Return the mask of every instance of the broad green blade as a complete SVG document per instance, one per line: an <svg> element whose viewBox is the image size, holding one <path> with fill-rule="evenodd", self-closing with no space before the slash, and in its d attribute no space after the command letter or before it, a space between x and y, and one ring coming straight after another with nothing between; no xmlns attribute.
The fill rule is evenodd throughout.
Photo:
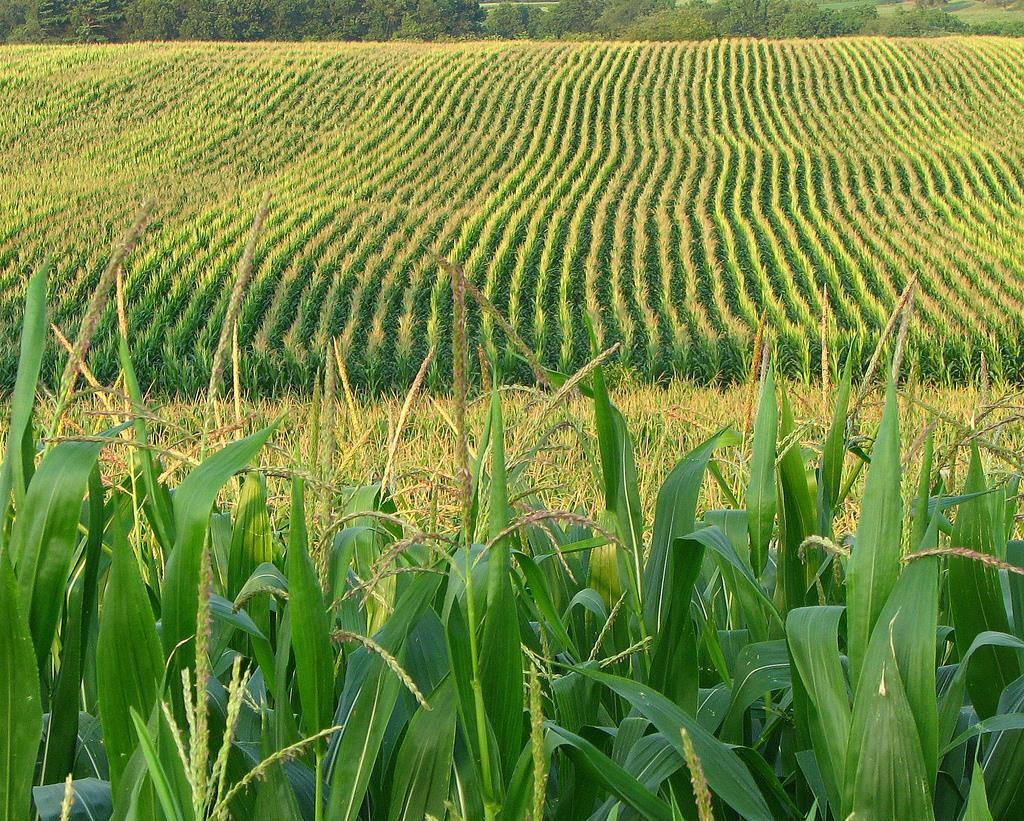
<svg viewBox="0 0 1024 821"><path fill-rule="evenodd" d="M158 542L164 550L169 552L173 548L174 540L173 508L170 495L166 488L159 483L156 461L152 453L143 447L132 454L132 458L140 464L146 493L145 508ZM135 372L127 342L119 336L119 356L129 396L137 413L143 404L142 393ZM142 445L148 444L149 439L146 419L141 415L137 415L134 420L134 425L137 442Z"/></svg>
<svg viewBox="0 0 1024 821"><path fill-rule="evenodd" d="M852 382L852 355L848 355L846 361L841 382L837 393L833 418L823 448L819 482L819 532L826 536L832 536L832 521L839 503L842 484L842 475L846 452L847 425Z"/></svg>
<svg viewBox="0 0 1024 821"><path fill-rule="evenodd" d="M32 431L32 419L47 330L46 289L51 264L48 259L32 276L28 285L22 322L21 346L15 385L11 398L11 415L7 433L4 461L0 467L0 549L4 545L7 515L11 501L12 489L16 509L20 510L34 466L30 458L26 460L27 453L34 456L35 448Z"/></svg>
<svg viewBox="0 0 1024 821"><path fill-rule="evenodd" d="M29 486L21 509L17 511L10 542L10 551L18 581L22 605L27 612L38 664L42 668L48 658L56 631L75 552L80 540L78 530L86 488L102 447L103 442L64 442L53 448L43 459Z"/></svg>
<svg viewBox="0 0 1024 821"><path fill-rule="evenodd" d="M301 725L306 735L312 735L330 726L334 710L334 656L330 637L331 624L313 563L308 554L303 495L303 479L296 477L292 485L292 502L288 548L285 561L289 587L289 610L291 622L291 640L295 656L296 675L302 709Z"/></svg>
<svg viewBox="0 0 1024 821"><path fill-rule="evenodd" d="M259 565L273 563L274 553L267 503L265 483L260 473L251 470L247 475L238 499L234 520L229 555L227 582L227 597L234 599Z"/></svg>
<svg viewBox="0 0 1024 821"><path fill-rule="evenodd" d="M113 559L102 606L97 651L97 668L100 718L113 788L116 794L122 775L137 744L137 734L130 717L132 711L149 715L160 696L164 679L164 659L148 594L139 573L136 559L118 522L114 529Z"/></svg>
<svg viewBox="0 0 1024 821"><path fill-rule="evenodd" d="M877 709L877 702L861 700L861 687L867 687L866 699L882 676L882 668L893 660L917 733L920 759L924 767L929 791L934 790L938 767L939 726L935 670L939 575L938 558L914 559L903 571L878 620L867 651L862 675L866 677L855 689L855 704L867 710Z"/></svg>
<svg viewBox="0 0 1024 821"><path fill-rule="evenodd" d="M804 604L809 581L813 576L813 567L806 567L799 550L806 537L814 533L817 523L815 501L808 486L808 473L801 454L800 443L796 439L797 433L796 424L787 392L783 386L781 390L781 420L779 430L780 441L788 443L786 449L778 458L778 472L782 506L780 539L777 555L777 599L783 614Z"/></svg>
<svg viewBox="0 0 1024 821"><path fill-rule="evenodd" d="M0 549L0 658L0 819L29 819L31 791L42 730L42 712L38 672L27 620L20 604L17 585L6 551Z"/></svg>
<svg viewBox="0 0 1024 821"><path fill-rule="evenodd" d="M948 570L949 603L954 625L957 649L962 656L982 632L1009 633L1009 624L997 571L969 558L950 557ZM1021 673L1017 655L1009 649L995 646L986 646L978 649L967 672L966 685L972 703L981 719L995 714L1000 694ZM1006 545L998 545L995 540L990 498L987 494L968 499L960 504L951 541L953 547L965 548L1002 558ZM984 493L988 487L976 441L972 446L971 462L965 493Z"/></svg>
<svg viewBox="0 0 1024 821"><path fill-rule="evenodd" d="M875 441L863 499L855 544L847 564L847 640L852 682L856 685L875 623L895 584L900 570L902 511L898 406L895 385L890 381L887 392L885 409Z"/></svg>
<svg viewBox="0 0 1024 821"><path fill-rule="evenodd" d="M113 812L113 800L110 783L96 778L74 779L72 786L74 796L70 821L99 821L110 818ZM32 789L32 797L41 821L61 821L62 806L65 795L65 785L63 781L58 783L52 783Z"/></svg>
<svg viewBox="0 0 1024 821"><path fill-rule="evenodd" d="M547 722L548 732L555 738L552 747L565 749L583 776L592 781L603 790L609 792L634 809L644 818L653 821L671 821L672 809L618 764L605 755L589 741L552 723ZM581 816L587 813L590 808L581 805L577 809Z"/></svg>
<svg viewBox="0 0 1024 821"><path fill-rule="evenodd" d="M770 819L772 815L764 798L749 771L732 748L716 739L693 718L660 694L634 681L584 668L577 668L580 674L603 684L628 702L657 728L673 746L680 756L686 756L680 731L684 727L690 736L696 753L702 764L711 791L745 819Z"/></svg>
<svg viewBox="0 0 1024 821"><path fill-rule="evenodd" d="M633 598L635 608L643 608L642 572L643 532L643 520L635 467L632 442L622 415L610 400L604 380L603 367L596 367L593 374L594 411L603 478L606 510L614 516L616 530L625 552L626 581Z"/></svg>
<svg viewBox="0 0 1024 821"><path fill-rule="evenodd" d="M778 431L778 409L773 369L768 368L762 387L757 414L754 426L750 473L744 500L748 514L748 528L750 543L750 560L755 576L760 577L767 563L769 546L773 534L777 507L777 491L775 473L776 450Z"/></svg>
<svg viewBox="0 0 1024 821"><path fill-rule="evenodd" d="M842 817L900 819L934 819L931 791L912 710L896 667L896 661L891 652L879 668L872 664L865 666L862 685L856 697L850 729Z"/></svg>
<svg viewBox="0 0 1024 821"><path fill-rule="evenodd" d="M987 720L990 725L1000 720L1004 722L1003 726L995 727L985 746L982 761L988 806L997 818L1020 818L1024 812L1024 792L1021 775L1024 770L1024 727L1020 724L1024 716L1024 678L1018 678L1001 694L997 715Z"/></svg>
<svg viewBox="0 0 1024 821"><path fill-rule="evenodd" d="M975 762L966 806L961 821L993 821L993 816L989 808L985 785L984 774L979 764Z"/></svg>
<svg viewBox="0 0 1024 821"><path fill-rule="evenodd" d="M211 514L218 492L231 476L243 469L255 456L273 433L275 426L271 426L246 438L229 444L196 467L182 482L174 494L174 508L175 546L167 560L162 588L162 637L166 655L175 658L178 669L193 665L195 652L194 636L201 568L201 558Z"/></svg>
<svg viewBox="0 0 1024 821"><path fill-rule="evenodd" d="M486 607L483 613L483 628L480 649L480 674L486 711L497 745L503 769L510 773L521 751L524 706L523 697L523 667L517 607L510 576L510 554L513 536L505 536L495 541L488 551L488 578ZM488 539L495 540L508 526L511 519L508 501L504 444L504 429L499 392L496 388L492 391L491 410L491 469L488 520Z"/></svg>
<svg viewBox="0 0 1024 821"><path fill-rule="evenodd" d="M737 739L743 712L767 692L789 688L792 684L788 649L785 640L776 640L745 645L737 656L733 674L733 684L728 713L725 719L725 726Z"/></svg>
<svg viewBox="0 0 1024 821"><path fill-rule="evenodd" d="M847 686L838 651L839 622L843 611L838 607L807 607L790 611L786 623L786 634L792 661L794 685L799 683L802 697L795 699L795 718L811 744L830 804L837 815L840 811L845 773L844 765L851 722L851 712Z"/></svg>
<svg viewBox="0 0 1024 821"><path fill-rule="evenodd" d="M395 760L394 779L391 785L388 816L389 821L418 821L430 816L443 818L452 773L457 711L457 693L450 675L428 697L431 710L419 708L409 723L403 742Z"/></svg>
<svg viewBox="0 0 1024 821"><path fill-rule="evenodd" d="M650 554L644 569L643 581L644 591L644 613L649 633L654 637L658 636L668 618L668 610L676 591L676 584L684 582L673 577L671 554L675 540L688 535L695 529L696 510L705 472L709 461L717 447L738 442L736 434L723 428L681 460L666 479L658 493Z"/></svg>

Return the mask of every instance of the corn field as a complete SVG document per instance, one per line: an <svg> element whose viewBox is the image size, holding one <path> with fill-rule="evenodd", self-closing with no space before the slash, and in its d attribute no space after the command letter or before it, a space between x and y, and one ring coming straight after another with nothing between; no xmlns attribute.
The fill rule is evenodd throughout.
<svg viewBox="0 0 1024 821"><path fill-rule="evenodd" d="M588 316L602 349L620 341L623 359L653 380L676 374L702 383L742 381L751 369L751 342L762 319L776 332L776 369L793 380L817 379L823 357L833 372L852 345L855 374L862 370L902 292L914 284L916 313L904 374L916 370L926 382L972 382L983 357L994 380L1024 380L1021 265L1024 254L1024 47L1018 41L983 38L891 41L877 38L828 41L725 41L704 44L168 45L5 49L0 69L0 339L0 380L12 386L27 275L52 251L53 322L69 336L108 261L110 242L128 226L142 202L157 194L152 223L127 268L123 292L139 383L190 396L207 386L239 259L264 191L271 197L240 308L239 347L246 353L242 388L262 394L308 388L338 341L353 385L373 392L410 384L431 347L439 352L426 377L434 388L451 384L452 289L438 255L459 263L546 366L570 373L589 359ZM530 378L530 370L511 351L503 328L473 305L468 330L512 380ZM90 363L100 379L113 380L120 367L113 309L102 316ZM54 385L65 351L51 342L42 361L42 380Z"/></svg>
<svg viewBox="0 0 1024 821"><path fill-rule="evenodd" d="M89 391L104 407L81 417L91 427L72 429L69 415L84 375L96 379L84 358L71 354L51 411L44 416L40 380L46 346L48 266L28 280L0 490L0 819L576 819L1017 819L1024 811L1024 541L1019 540L1019 455L1000 444L1000 427L986 410L946 448L935 447L937 421L903 432L893 366L879 423L866 426L849 356L828 402L831 417L823 436L810 442L773 364L765 367L744 433L724 426L680 458L656 492L652 520L645 522L630 424L611 401L600 357L572 375L548 371L545 402L558 403L576 387L592 412L579 432L577 469L593 472L599 493L573 510L546 509L527 468L545 450L550 431L517 453L510 453L497 365L481 397L469 382L469 335L453 334L455 448L434 468L429 501L416 511L397 507L392 461L361 485L340 487L323 478L337 452L331 411L317 415L316 458L271 470L252 467L291 421L288 415L250 433L243 424L204 430L197 457L172 474L166 467L182 453L156 444L160 417L142 395L128 339L120 334L116 381ZM454 328L467 327L464 273L452 265ZM479 398L488 403L482 426L470 429L466 407Z"/></svg>

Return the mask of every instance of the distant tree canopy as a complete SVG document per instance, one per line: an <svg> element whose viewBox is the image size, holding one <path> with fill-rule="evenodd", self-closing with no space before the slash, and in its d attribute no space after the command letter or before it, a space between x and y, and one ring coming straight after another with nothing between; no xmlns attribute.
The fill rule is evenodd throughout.
<svg viewBox="0 0 1024 821"><path fill-rule="evenodd" d="M918 7L881 17L872 1L839 9L825 8L813 0L554 0L549 4L500 3L485 14L477 0L0 0L0 42L89 42L186 39L191 40L364 40L464 38L486 36L508 39L539 38L661 40L695 40L728 36L777 37L828 37L862 33L896 36L917 36L975 30L942 8L943 0L918 0ZM989 23L979 33L1024 34L1024 25ZM994 5L1024 0L990 0Z"/></svg>
<svg viewBox="0 0 1024 821"><path fill-rule="evenodd" d="M476 0L0 0L0 41L27 42L63 41L90 42L187 39L192 40L218 40L389 39L398 37L430 39L481 35L484 14Z"/></svg>

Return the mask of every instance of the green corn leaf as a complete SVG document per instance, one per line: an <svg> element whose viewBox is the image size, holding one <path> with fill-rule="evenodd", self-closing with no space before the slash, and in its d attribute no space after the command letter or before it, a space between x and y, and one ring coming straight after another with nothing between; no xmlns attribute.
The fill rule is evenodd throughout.
<svg viewBox="0 0 1024 821"><path fill-rule="evenodd" d="M252 597L262 594L269 594L286 601L288 597L288 580L274 564L264 563L256 567L237 593L233 603L235 609L241 609Z"/></svg>
<svg viewBox="0 0 1024 821"><path fill-rule="evenodd" d="M520 754L523 722L523 672L518 613L511 580L510 556L512 536L505 536L492 544L488 552L488 574L487 597L480 648L480 674L485 707L497 744L503 768L510 772ZM491 474L488 525L488 537L492 541L508 527L510 520L507 491L504 446L504 430L499 393L494 388L491 403Z"/></svg>
<svg viewBox="0 0 1024 821"><path fill-rule="evenodd" d="M981 633L988 632L1009 633L1009 624L997 571L975 560L951 556L948 573L949 599L957 647L962 656ZM967 673L966 688L979 717L986 718L995 714L1000 694L1021 673L1016 654L1007 649L995 645L978 648ZM951 541L952 545L1000 557L1005 553L1005 545L996 544L989 495L983 495L965 501L960 505ZM971 462L967 480L966 493L983 493L988 488L976 441L972 447Z"/></svg>
<svg viewBox="0 0 1024 821"><path fill-rule="evenodd" d="M291 622L291 640L295 656L296 675L302 708L302 727L307 735L312 735L330 726L334 710L334 654L331 646L330 621L314 566L308 553L305 520L302 478L294 478L292 486L292 503L288 547L285 561L289 587L289 610Z"/></svg>
<svg viewBox="0 0 1024 821"><path fill-rule="evenodd" d="M727 429L722 429L682 459L666 479L658 493L650 555L644 569L644 612L648 630L652 636L658 636L668 618L668 611L678 583L686 583L674 578L671 554L675 540L693 532L697 505L708 462L717 448L738 442L738 435Z"/></svg>
<svg viewBox="0 0 1024 821"><path fill-rule="evenodd" d="M4 547L7 519L12 491L16 509L20 510L32 475L35 447L32 430L32 419L47 330L46 289L51 263L48 259L31 277L27 288L22 325L21 347L14 390L11 396L11 417L8 425L4 461L0 467L0 548Z"/></svg>
<svg viewBox="0 0 1024 821"><path fill-rule="evenodd" d="M432 709L424 710L421 706L410 721L394 766L395 778L391 785L388 817L389 821L416 821L432 816L436 818L444 817L453 762L457 710L457 696L454 684L449 675L427 699Z"/></svg>
<svg viewBox="0 0 1024 821"><path fill-rule="evenodd" d="M155 790L159 803L164 815L168 819L185 819L185 814L171 785L170 779L164 768L155 744L145 723L134 708L130 712L130 719L133 726Z"/></svg>
<svg viewBox="0 0 1024 821"><path fill-rule="evenodd" d="M986 793L984 774L979 764L975 762L966 806L961 821L993 821L993 816L990 810Z"/></svg>
<svg viewBox="0 0 1024 821"><path fill-rule="evenodd" d="M988 805L995 817L1002 818L1019 818L1024 812L1024 788L1022 784L1021 774L1024 770L1024 729L1019 722L1024 716L1024 676L1014 681L1001 693L997 714L986 721L992 723L999 719L1006 720L1006 725L995 727L985 747L981 763L984 773Z"/></svg>
<svg viewBox="0 0 1024 821"><path fill-rule="evenodd" d="M38 672L27 620L21 606L16 582L6 550L0 550L0 666L0 818L13 819L29 818L29 801L42 730L42 712Z"/></svg>
<svg viewBox="0 0 1024 821"><path fill-rule="evenodd" d="M847 639L852 681L856 684L875 624L899 576L900 568L902 514L898 408L895 385L890 382L887 392L885 409L875 441L864 494L856 541L847 564Z"/></svg>
<svg viewBox="0 0 1024 821"><path fill-rule="evenodd" d="M325 818L349 821L358 814L365 798L371 775L377 765L382 743L403 683L380 655L361 648L349 655L344 688L334 718L334 723L344 727L333 743L329 754L330 798ZM396 603L394 614L374 637L376 643L401 664L405 642L416 622L435 595L440 582L438 575L430 573L421 576L404 590Z"/></svg>
<svg viewBox="0 0 1024 821"><path fill-rule="evenodd" d="M212 509L219 491L232 475L243 469L255 456L273 433L275 426L271 426L246 438L231 443L205 460L184 479L175 493L173 503L174 511L175 545L167 560L162 589L162 639L167 656L175 655L178 668L191 666L195 654L194 637L202 556Z"/></svg>
<svg viewBox="0 0 1024 821"><path fill-rule="evenodd" d="M640 813L643 818L655 821L672 821L672 809L618 764L605 755L589 741L547 721L548 732L556 738L553 748L562 748L567 751L579 770L588 778ZM587 807L578 807L581 812L586 811Z"/></svg>
<svg viewBox="0 0 1024 821"><path fill-rule="evenodd" d="M42 779L44 783L62 783L73 767L79 730L79 713L83 674L89 642L89 629L94 620L98 588L97 583L106 516L104 505L104 490L98 466L90 475L88 505L88 534L84 558L72 578L64 626L61 632L61 655L59 671L51 695L50 714L45 745Z"/></svg>
<svg viewBox="0 0 1024 821"><path fill-rule="evenodd" d="M850 728L842 817L927 819L934 817L930 786L911 706L907 698L894 656L890 652L880 665L865 665L862 684L857 693Z"/></svg>
<svg viewBox="0 0 1024 821"><path fill-rule="evenodd" d="M711 791L745 819L768 819L772 817L769 808L749 771L732 748L716 739L693 718L660 694L636 682L587 668L577 668L577 672L606 686L628 702L657 728L672 745L680 756L685 756L680 730L684 727L690 736L696 753L702 764Z"/></svg>
<svg viewBox="0 0 1024 821"><path fill-rule="evenodd" d="M816 525L815 503L808 485L807 472L796 436L796 424L787 391L781 387L781 418L779 430L780 440L787 443L787 447L777 459L782 508L780 537L777 558L778 590L777 595L782 613L804 604L811 568L806 568L800 556L800 547L806 537L814 532Z"/></svg>
<svg viewBox="0 0 1024 821"><path fill-rule="evenodd" d="M796 721L811 744L830 804L837 815L840 811L845 772L844 766L850 729L851 715L848 691L838 651L839 622L843 612L840 607L806 607L790 611L785 625L792 665L794 685L800 684L800 697L795 700Z"/></svg>
<svg viewBox="0 0 1024 821"><path fill-rule="evenodd" d="M70 821L106 821L113 813L113 799L109 782L94 778L74 779L72 786L74 796ZM62 806L65 794L65 784L60 782L32 788L32 796L40 821L61 821Z"/></svg>
<svg viewBox="0 0 1024 821"><path fill-rule="evenodd" d="M935 666L938 607L938 558L915 559L905 568L878 619L864 662L863 674L866 678L855 687L855 703L854 724L858 719L856 709L877 710L879 704L870 698L882 676L882 668L888 665L899 678L903 696L909 706L909 713L915 727L919 758L924 768L926 782L931 793L934 789L938 766L939 726ZM851 736L850 743L851 757L856 743ZM869 690L862 700L862 685ZM886 747L886 751L895 751L896 747ZM852 766L848 755L847 767ZM898 762L890 762L896 768Z"/></svg>
<svg viewBox="0 0 1024 821"><path fill-rule="evenodd" d="M775 640L744 645L737 657L733 672L733 685L725 725L734 737L738 737L739 723L744 711L767 692L791 687L791 675L788 649L784 640Z"/></svg>
<svg viewBox="0 0 1024 821"><path fill-rule="evenodd" d="M261 474L252 470L247 475L238 499L229 552L227 598L235 598L258 566L273 563L274 553L267 504L265 483Z"/></svg>
<svg viewBox="0 0 1024 821"><path fill-rule="evenodd" d="M103 442L64 442L53 448L43 459L29 486L22 508L17 513L11 536L10 550L19 584L21 600L27 612L38 663L41 669L49 655L59 619L79 537L78 530L86 488L102 447Z"/></svg>
<svg viewBox="0 0 1024 821"><path fill-rule="evenodd" d="M99 709L111 779L115 793L129 760L137 746L136 732L130 717L132 710L148 716L161 695L164 677L164 659L149 598L139 573L136 559L123 533L123 527L117 525L114 532L113 558L102 608L97 650L97 666Z"/></svg>
<svg viewBox="0 0 1024 821"><path fill-rule="evenodd" d="M754 425L750 475L744 499L748 515L748 527L750 543L751 564L755 575L760 577L767 563L768 551L773 532L777 507L777 494L775 474L775 466L778 429L778 409L773 369L768 368L762 386L757 414Z"/></svg>
<svg viewBox="0 0 1024 821"><path fill-rule="evenodd" d="M606 510L614 515L616 531L625 549L626 579L636 607L642 608L642 577L643 521L635 468L632 442L622 415L610 400L604 380L603 368L596 367L592 376L594 410L604 486ZM607 553L609 559L615 553Z"/></svg>
<svg viewBox="0 0 1024 821"><path fill-rule="evenodd" d="M819 532L826 536L832 536L832 522L839 500L842 484L842 475L846 452L847 418L849 410L852 382L852 355L848 355L837 394L832 422L829 428L823 448L819 484Z"/></svg>
<svg viewBox="0 0 1024 821"><path fill-rule="evenodd" d="M982 649L990 647L1009 648L1019 652L1024 651L1024 641L1010 634L987 631L979 634L962 656L941 696L939 707L939 720L940 724L939 737L940 748L948 744L955 729L965 694L967 675L973 663L974 656Z"/></svg>
<svg viewBox="0 0 1024 821"><path fill-rule="evenodd" d="M515 551L514 555L518 566L523 573L529 586L529 594L523 598L534 603L543 619L543 623L557 643L552 646L554 650L568 649L575 659L579 659L579 653L562 620L555 609L548 588L547 580L543 572L533 558L523 552Z"/></svg>

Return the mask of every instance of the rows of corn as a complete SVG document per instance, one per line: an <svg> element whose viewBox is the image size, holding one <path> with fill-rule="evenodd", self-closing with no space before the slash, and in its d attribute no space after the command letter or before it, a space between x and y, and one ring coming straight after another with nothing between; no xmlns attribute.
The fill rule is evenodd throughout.
<svg viewBox="0 0 1024 821"><path fill-rule="evenodd" d="M186 456L140 390L130 344L119 332L117 373L110 387L100 384L86 356L73 353L53 395L39 385L49 324L45 265L29 279L0 483L0 817L6 819L538 819L1016 819L1024 810L1024 541L1017 540L1020 454L1008 448L989 405L939 448L934 424L901 432L900 395L890 372L879 424L865 420L868 383L855 385L849 356L837 377L824 436L810 440L775 369L782 347L770 343L747 421L714 432L679 458L644 514L630 423L611 401L600 356L574 375L543 370L537 402L555 404L579 390L592 417L578 426L577 470L592 471L599 493L571 510L546 508L535 473L554 431L510 452L497 364L483 393L471 387L469 335L453 335L453 450L426 471L431 489L419 510L397 505L393 449L382 472L358 486L336 486L327 467L337 455L333 409L316 413L317 460L259 469L261 451L287 458L279 443L288 415L254 432L220 419L213 395L199 447ZM449 266L453 277L453 323L464 329L467 300L462 268ZM423 379L417 380L393 429L394 446ZM88 350L92 310L70 350ZM470 427L468 407L486 401L482 424ZM913 353L886 342L896 360ZM91 412L70 413L83 396Z"/></svg>
<svg viewBox="0 0 1024 821"><path fill-rule="evenodd" d="M77 319L106 262L110 241L128 225L141 202L157 194L154 222L129 268L124 288L140 382L191 395L205 386L230 296L234 266L263 192L272 198L243 302L238 344L249 353L242 385L263 392L308 386L338 339L354 386L375 390L410 383L430 348L450 350L452 310L448 279L435 254L458 261L548 366L570 371L583 364L591 351L583 317L592 316L601 347L621 341L624 359L653 379L672 373L705 383L742 381L750 369L751 341L762 318L777 331L779 372L808 380L855 344L856 371L863 367L894 304L912 282L915 290L914 356L903 364L929 381L969 382L984 357L994 379L1024 380L1021 265L1024 249L1024 44L988 38L890 41L874 38L815 42L723 41L703 44L209 45L190 44L8 49L0 68L0 295L0 379L12 384L24 282L45 251L55 251L53 322L64 330ZM95 343L94 369L105 380L118 372L115 316L108 312ZM470 335L493 354L508 347L502 328L472 309ZM450 384L451 358L440 352L427 377L433 387ZM44 359L43 377L51 384L62 354L54 344ZM524 379L525 365L503 354L504 372Z"/></svg>

